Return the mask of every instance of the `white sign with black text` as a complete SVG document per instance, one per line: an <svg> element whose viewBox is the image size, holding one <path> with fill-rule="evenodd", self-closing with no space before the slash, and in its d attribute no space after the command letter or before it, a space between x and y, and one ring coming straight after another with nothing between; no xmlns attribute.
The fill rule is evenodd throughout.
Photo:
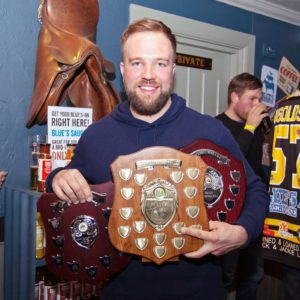
<svg viewBox="0 0 300 300"><path fill-rule="evenodd" d="M86 108L54 106L48 106L48 115L47 119L48 129L48 143L51 144L52 169L65 166L66 163L65 158L68 143L69 144L77 144L77 143L83 132L92 122L92 108Z"/></svg>

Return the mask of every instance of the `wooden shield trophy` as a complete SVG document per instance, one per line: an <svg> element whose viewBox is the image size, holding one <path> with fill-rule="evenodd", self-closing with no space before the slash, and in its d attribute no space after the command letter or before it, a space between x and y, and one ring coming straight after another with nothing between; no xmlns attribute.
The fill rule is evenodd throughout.
<svg viewBox="0 0 300 300"><path fill-rule="evenodd" d="M48 269L55 275L66 280L73 280L95 284L106 281L112 275L117 272L128 264L131 258L130 256L120 253L112 247L108 237L107 231L108 221L113 200L114 186L112 182L108 182L103 184L91 186L94 201L76 204L71 204L65 201L58 199L54 193L44 193L39 199L37 203L37 208L40 212L44 223L46 234L46 261Z"/></svg>
<svg viewBox="0 0 300 300"><path fill-rule="evenodd" d="M232 223L239 217L244 201L246 190L246 177L243 162L235 157L227 150L208 140L197 140L192 143L182 148L181 151L194 155L199 156L204 160L208 167L205 175L204 190L204 201L206 206L209 219L212 220L223 221L228 223Z"/></svg>
<svg viewBox="0 0 300 300"><path fill-rule="evenodd" d="M203 198L203 190L206 165L200 157L187 154L169 147L150 147L135 153L118 157L111 165L115 187L114 203L109 221L109 236L113 245L120 251L140 256L157 264L161 264L167 260L177 260L179 255L197 250L203 245L203 241L194 237L181 234L181 226L191 226L208 230L208 220Z"/></svg>

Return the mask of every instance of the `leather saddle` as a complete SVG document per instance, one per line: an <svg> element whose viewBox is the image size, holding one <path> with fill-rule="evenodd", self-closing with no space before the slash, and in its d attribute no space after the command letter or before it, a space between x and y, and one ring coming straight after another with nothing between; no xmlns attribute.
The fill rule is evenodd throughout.
<svg viewBox="0 0 300 300"><path fill-rule="evenodd" d="M39 9L40 19L42 23L38 38L35 74L34 92L29 110L26 126L30 127L36 124L45 124L47 121L47 107L60 105L64 100L68 99L74 107L93 107L93 121L97 120L111 112L121 98L111 82L115 77L115 72L114 65L103 57L101 52L96 45L96 33L99 14L99 7L98 0L83 0L79 1L73 0L41 0Z"/></svg>
<svg viewBox="0 0 300 300"><path fill-rule="evenodd" d="M58 199L54 193L44 193L39 199L37 203L37 209L41 214L45 229L46 235L46 261L49 271L58 277L70 281L75 280L81 282L96 284L104 282L127 265L130 261L131 257L125 254L119 252L113 248L109 240L107 230L109 218L113 201L114 189L114 185L111 181L97 185L91 185L91 189L93 194L93 201L76 204L71 204L65 201Z"/></svg>

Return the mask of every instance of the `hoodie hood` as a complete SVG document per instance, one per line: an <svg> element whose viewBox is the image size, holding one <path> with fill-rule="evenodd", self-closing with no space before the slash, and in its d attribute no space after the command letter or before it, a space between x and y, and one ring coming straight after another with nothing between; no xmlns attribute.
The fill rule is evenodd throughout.
<svg viewBox="0 0 300 300"><path fill-rule="evenodd" d="M117 106L110 116L114 119L119 122L125 123L132 126L145 127L149 127L158 126L169 123L173 120L185 109L186 105L186 101L182 98L176 94L172 94L171 97L172 102L170 107L166 113L154 122L150 123L135 118L132 114L130 110L130 106L128 100L124 101L124 102Z"/></svg>
<svg viewBox="0 0 300 300"><path fill-rule="evenodd" d="M165 126L176 119L182 112L186 107L186 101L182 98L175 94L171 94L171 105L165 114L155 121L151 123L141 120L135 118L132 114L130 110L130 106L128 100L127 100L116 107L115 109L110 115L115 121L120 122L127 125L127 126L137 139L136 142L137 147L141 148L153 146L158 144L163 145L164 141L158 138L162 136Z"/></svg>

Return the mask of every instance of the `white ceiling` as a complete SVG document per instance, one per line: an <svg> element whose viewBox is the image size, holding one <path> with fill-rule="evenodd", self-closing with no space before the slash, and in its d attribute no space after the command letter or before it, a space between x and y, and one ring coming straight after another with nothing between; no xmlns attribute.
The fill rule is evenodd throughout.
<svg viewBox="0 0 300 300"><path fill-rule="evenodd" d="M266 0L266 2L269 2L283 7L289 9L296 11L300 13L300 0Z"/></svg>
<svg viewBox="0 0 300 300"><path fill-rule="evenodd" d="M300 26L300 0L240 0L217 0L217 1L241 8L254 12L273 18L290 23L295 25Z"/></svg>

